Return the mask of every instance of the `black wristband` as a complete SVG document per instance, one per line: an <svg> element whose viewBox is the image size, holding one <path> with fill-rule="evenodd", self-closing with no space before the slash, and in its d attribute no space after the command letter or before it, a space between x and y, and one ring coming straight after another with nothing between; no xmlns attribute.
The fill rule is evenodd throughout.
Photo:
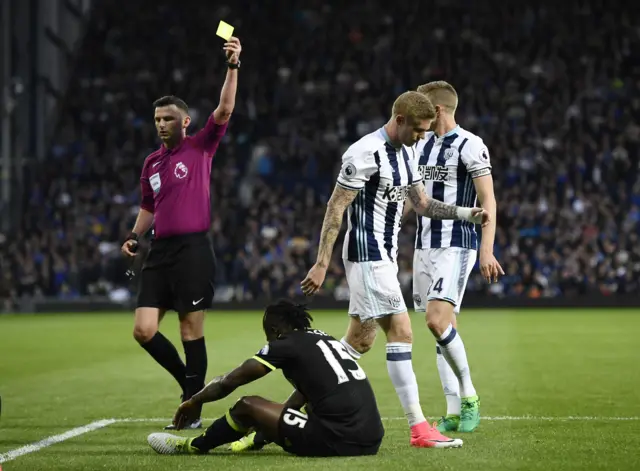
<svg viewBox="0 0 640 471"><path fill-rule="evenodd" d="M233 63L227 62L227 64L228 68L232 70L239 69L241 64L241 62L239 59L237 63Z"/></svg>
<svg viewBox="0 0 640 471"><path fill-rule="evenodd" d="M139 237L135 232L130 232L125 241L132 240L133 240L137 242Z"/></svg>

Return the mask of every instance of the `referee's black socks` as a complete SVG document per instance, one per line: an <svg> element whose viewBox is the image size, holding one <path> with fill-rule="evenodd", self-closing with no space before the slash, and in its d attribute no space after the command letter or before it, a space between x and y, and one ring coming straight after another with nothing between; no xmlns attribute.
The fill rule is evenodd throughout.
<svg viewBox="0 0 640 471"><path fill-rule="evenodd" d="M205 384L206 373L208 364L207 359L207 355L205 341L204 337L195 340L183 341L183 345L186 359L185 386L185 395L184 400L188 399L203 388Z"/></svg>
<svg viewBox="0 0 640 471"><path fill-rule="evenodd" d="M183 391L185 391L186 385L186 368L175 347L166 337L159 332L155 332L157 333L147 342L141 345L152 357L176 379Z"/></svg>

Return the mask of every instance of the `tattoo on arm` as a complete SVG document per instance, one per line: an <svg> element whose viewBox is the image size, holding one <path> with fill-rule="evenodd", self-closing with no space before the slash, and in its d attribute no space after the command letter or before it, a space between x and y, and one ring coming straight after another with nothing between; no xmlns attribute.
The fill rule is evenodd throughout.
<svg viewBox="0 0 640 471"><path fill-rule="evenodd" d="M411 187L409 193L409 197L411 204L416 212L421 215L424 215L424 210L427 205L427 197L422 184L416 184Z"/></svg>
<svg viewBox="0 0 640 471"><path fill-rule="evenodd" d="M326 268L329 265L335 242L339 233L344 212L349 204L351 204L359 192L345 189L337 185L329 201L325 215L321 232L317 259L316 263Z"/></svg>
<svg viewBox="0 0 640 471"><path fill-rule="evenodd" d="M425 216L436 220L447 220L458 219L457 214L457 210L456 206L446 204L441 202L434 199L429 199L427 207L424 213Z"/></svg>
<svg viewBox="0 0 640 471"><path fill-rule="evenodd" d="M424 189L424 185L421 183L412 186L409 194L411 202L416 212L421 215L436 220L445 220L458 219L457 212L457 206L445 204L432 198L428 197Z"/></svg>

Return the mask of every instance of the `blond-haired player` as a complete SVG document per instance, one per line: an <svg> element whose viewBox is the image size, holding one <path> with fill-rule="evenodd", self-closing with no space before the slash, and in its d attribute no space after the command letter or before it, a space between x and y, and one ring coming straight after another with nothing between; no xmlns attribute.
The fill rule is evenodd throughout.
<svg viewBox="0 0 640 471"><path fill-rule="evenodd" d="M418 447L459 447L463 441L445 437L427 423L421 409L416 379L412 365L412 334L411 325L397 275L398 234L406 198L410 198L416 211L427 218L472 221L476 223L486 223L488 214L479 208L463 208L442 203L427 197L417 167L415 145L430 127L436 115L434 107L424 95L411 90L399 96L394 103L390 120L381 128L363 137L347 149L342 158L342 165L335 188L327 206L320 238L316 263L301 284L304 293L311 296L318 291L324 280L345 211L348 225L342 253L350 294L349 316L350 320L346 335L341 341L348 353L356 359L371 348L375 338L377 324L385 331L388 373L398 395L411 429L411 445Z"/></svg>

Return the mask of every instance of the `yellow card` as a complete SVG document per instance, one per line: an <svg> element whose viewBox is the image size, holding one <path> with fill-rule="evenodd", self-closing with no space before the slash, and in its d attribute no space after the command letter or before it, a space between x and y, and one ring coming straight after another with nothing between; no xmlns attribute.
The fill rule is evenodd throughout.
<svg viewBox="0 0 640 471"><path fill-rule="evenodd" d="M218 26L218 28L216 32L216 35L226 40L230 39L233 33L234 29L234 27L227 23L221 20Z"/></svg>

